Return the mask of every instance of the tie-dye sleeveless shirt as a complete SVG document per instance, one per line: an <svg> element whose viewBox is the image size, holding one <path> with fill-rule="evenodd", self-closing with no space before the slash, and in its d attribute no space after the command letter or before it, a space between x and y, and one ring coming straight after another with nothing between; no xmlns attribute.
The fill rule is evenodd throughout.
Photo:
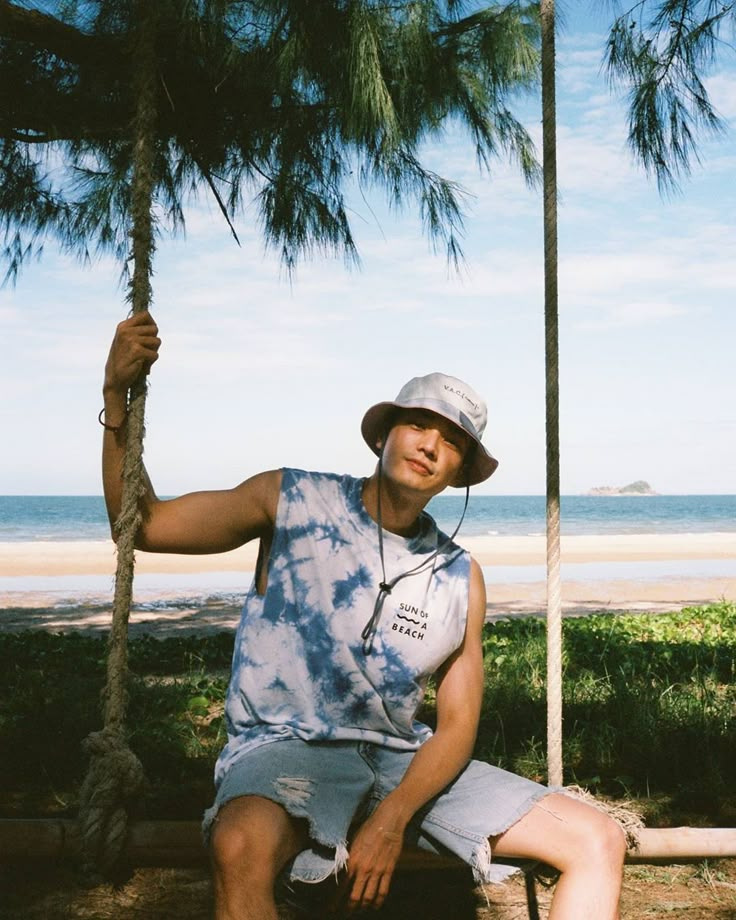
<svg viewBox="0 0 736 920"><path fill-rule="evenodd" d="M214 778L218 784L231 764L245 752L263 743L292 738L310 741L362 740L401 750L416 749L432 732L415 719L428 679L462 642L467 616L470 556L441 532L427 513L421 514L417 536L406 538L384 531L384 561L388 582L429 557L440 546L440 553L427 570L401 580L385 599L370 653L365 654L361 633L370 619L383 577L378 548L377 527L362 502L363 478L284 469L264 596L257 593L255 579L247 596L235 640L231 679L226 702L227 743L218 760Z"/></svg>

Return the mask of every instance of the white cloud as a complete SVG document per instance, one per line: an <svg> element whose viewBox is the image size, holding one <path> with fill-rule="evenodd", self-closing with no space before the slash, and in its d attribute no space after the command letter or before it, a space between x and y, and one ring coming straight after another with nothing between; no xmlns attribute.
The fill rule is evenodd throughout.
<svg viewBox="0 0 736 920"><path fill-rule="evenodd" d="M736 119L736 72L732 71L723 71L705 80L706 88L716 109L722 117L729 119Z"/></svg>
<svg viewBox="0 0 736 920"><path fill-rule="evenodd" d="M580 127L561 126L558 131L558 178L563 205L573 194L587 197L587 207L592 202L602 199L621 201L642 185L642 179L636 172L626 152L624 132L620 124L614 121L609 123L605 129L592 129L588 126Z"/></svg>
<svg viewBox="0 0 736 920"><path fill-rule="evenodd" d="M601 330L613 327L641 327L653 322L657 322L686 314L685 308L667 301L658 302L654 300L649 299L641 301L629 301L607 305L605 317L598 320L580 322L580 328L594 329Z"/></svg>
<svg viewBox="0 0 736 920"><path fill-rule="evenodd" d="M557 54L556 75L558 86L558 93L581 95L589 93L601 85L601 72L603 53L603 42L594 37L595 48L586 48L568 49L566 41L561 43L561 51Z"/></svg>

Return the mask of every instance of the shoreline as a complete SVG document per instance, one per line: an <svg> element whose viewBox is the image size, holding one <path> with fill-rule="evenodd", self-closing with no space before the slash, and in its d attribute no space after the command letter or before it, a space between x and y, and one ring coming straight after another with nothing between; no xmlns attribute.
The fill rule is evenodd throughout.
<svg viewBox="0 0 736 920"><path fill-rule="evenodd" d="M562 599L564 616L629 612L673 612L688 606L700 606L725 600L736 602L736 533L572 536L562 538ZM0 633L36 629L102 634L109 626L115 564L115 547L111 540L74 542L0 543ZM178 635L234 629L255 567L258 547L255 543L224 554L201 556L138 553L131 634ZM545 537L482 536L462 541L482 566L488 594L487 619L546 615Z"/></svg>
<svg viewBox="0 0 736 920"><path fill-rule="evenodd" d="M561 536L561 558L563 563L645 562L688 560L736 560L736 532L719 533L665 534L579 535ZM100 541L28 542L0 542L0 577L83 575L113 575L115 570L115 546L111 540ZM255 542L226 553L206 555L155 554L142 552L136 553L136 570L143 573L254 572L259 544ZM461 538L460 542L482 566L524 566L545 564L546 546L545 536L510 536L489 535Z"/></svg>

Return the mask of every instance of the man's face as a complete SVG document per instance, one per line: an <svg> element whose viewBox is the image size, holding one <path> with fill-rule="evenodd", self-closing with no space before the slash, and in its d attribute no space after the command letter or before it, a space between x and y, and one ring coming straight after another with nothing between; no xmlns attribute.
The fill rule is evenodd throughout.
<svg viewBox="0 0 736 920"><path fill-rule="evenodd" d="M457 482L467 452L470 448L471 440L461 429L441 416L425 409L400 409L386 440L383 457L384 474L399 483L432 496L441 492L449 485Z"/></svg>

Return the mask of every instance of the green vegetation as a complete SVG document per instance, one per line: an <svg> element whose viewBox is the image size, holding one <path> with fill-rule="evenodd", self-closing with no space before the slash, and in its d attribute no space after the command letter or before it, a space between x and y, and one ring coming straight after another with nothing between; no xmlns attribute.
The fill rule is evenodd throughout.
<svg viewBox="0 0 736 920"><path fill-rule="evenodd" d="M0 636L0 780L4 791L0 811L3 816L44 814L76 810L78 792L88 762L80 744L89 733L102 727L101 692L105 682L106 643L91 637L32 632ZM233 634L221 633L210 637L160 640L146 637L130 642L131 685L127 721L131 747L143 763L148 785L140 816L170 818L199 816L212 797L212 766L225 740L222 714L232 652Z"/></svg>
<svg viewBox="0 0 736 920"><path fill-rule="evenodd" d="M563 674L564 718L564 760L567 782L574 782L609 795L669 796L676 807L714 815L732 792L729 780L736 757L736 604L724 603L713 606L687 609L672 615L603 615L565 620ZM487 687L477 754L525 775L545 779L544 744L546 735L544 622L530 619L498 624L489 629L485 638Z"/></svg>
<svg viewBox="0 0 736 920"><path fill-rule="evenodd" d="M566 779L613 796L634 795L668 802L667 806L723 821L718 809L730 800L727 780L736 761L736 604L724 603L668 615L602 615L566 620L564 674ZM73 812L86 761L80 742L100 725L100 691L104 683L105 644L97 638L30 632L0 635L0 783L0 815L11 816ZM139 815L150 817L195 818L210 804L212 766L224 739L222 712L232 649L231 632L208 637L159 640L148 637L131 641L130 745L143 762L149 784ZM540 780L545 777L545 634L542 620L522 619L487 626L485 638L487 687L476 755Z"/></svg>

